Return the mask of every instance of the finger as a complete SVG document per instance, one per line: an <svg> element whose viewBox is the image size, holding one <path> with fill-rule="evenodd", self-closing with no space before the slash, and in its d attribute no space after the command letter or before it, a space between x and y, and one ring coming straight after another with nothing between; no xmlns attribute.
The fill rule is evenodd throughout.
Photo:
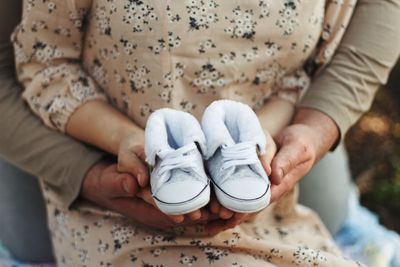
<svg viewBox="0 0 400 267"><path fill-rule="evenodd" d="M265 154L266 155L263 155L259 156L259 159L264 169L268 176L271 175L272 170L271 167L271 163L273 155L271 158L270 156Z"/></svg>
<svg viewBox="0 0 400 267"><path fill-rule="evenodd" d="M221 206L222 207L216 198L211 198L210 202L209 203L210 211L214 214L219 214L220 210Z"/></svg>
<svg viewBox="0 0 400 267"><path fill-rule="evenodd" d="M100 191L106 196L110 198L127 197L131 197L135 196L138 191L139 187L137 182L135 178L128 174L121 174L116 171L107 175L100 175L99 180Z"/></svg>
<svg viewBox="0 0 400 267"><path fill-rule="evenodd" d="M242 222L243 221L249 217L250 217L250 214L248 213L235 213L234 218L235 219L240 222Z"/></svg>
<svg viewBox="0 0 400 267"><path fill-rule="evenodd" d="M297 172L296 174L296 170L293 170L293 171L285 176L280 184L276 186L272 185L271 190L271 202L274 202L278 200L289 191L294 188L294 187L298 181L303 175L303 173L302 172L299 176ZM300 166L298 169L302 169L301 168L301 164L297 166Z"/></svg>
<svg viewBox="0 0 400 267"><path fill-rule="evenodd" d="M139 146L141 147L135 149L135 153L139 159L143 162L146 162L146 156L145 151L143 146Z"/></svg>
<svg viewBox="0 0 400 267"><path fill-rule="evenodd" d="M136 198L120 198L114 200L109 204L107 208L118 212L129 218L146 226L151 227L158 229L162 229L171 228L177 224L168 216L163 213L159 210L147 203L140 199ZM144 213L147 216L143 216Z"/></svg>
<svg viewBox="0 0 400 267"><path fill-rule="evenodd" d="M202 216L202 212L200 210L196 210L196 211L191 212L186 215L190 218L190 219L194 221L199 220Z"/></svg>
<svg viewBox="0 0 400 267"><path fill-rule="evenodd" d="M149 204L150 204L155 207L157 207L154 199L151 192L150 188L144 188L138 192L137 195L137 196L141 198L146 202Z"/></svg>
<svg viewBox="0 0 400 267"><path fill-rule="evenodd" d="M220 218L226 220L231 218L234 214L234 212L224 207L221 207L219 213Z"/></svg>
<svg viewBox="0 0 400 267"><path fill-rule="evenodd" d="M280 184L285 175L289 174L291 171L299 165L311 159L311 157L307 150L306 146L301 145L295 142L288 142L283 144L281 148L276 155L271 164L272 169L272 173L270 177L271 181L275 184Z"/></svg>
<svg viewBox="0 0 400 267"><path fill-rule="evenodd" d="M218 219L218 217L214 215L214 216L210 214L208 210L204 208L203 208L199 210L201 214L200 218L195 220L193 220L189 218L184 218L189 220L185 220L185 222L189 225L196 225L200 223L208 223L208 222L213 220Z"/></svg>
<svg viewBox="0 0 400 267"><path fill-rule="evenodd" d="M184 215L168 215L169 218L174 222L178 224L182 223L185 219Z"/></svg>
<svg viewBox="0 0 400 267"><path fill-rule="evenodd" d="M199 219L199 221L208 221L210 217L210 213L205 209L203 208L199 210L201 215Z"/></svg>
<svg viewBox="0 0 400 267"><path fill-rule="evenodd" d="M118 171L121 172L127 172L131 174L135 177L137 178L138 182L141 187L145 187L148 185L149 181L149 174L147 165L135 154L132 152L124 152L126 153L121 153L118 157Z"/></svg>
<svg viewBox="0 0 400 267"><path fill-rule="evenodd" d="M287 189L285 184L283 183L279 184L281 185L272 185L271 188L271 200L270 202L272 203L280 199L288 189Z"/></svg>
<svg viewBox="0 0 400 267"><path fill-rule="evenodd" d="M233 217L228 220L227 221L225 227L227 227L229 229L233 228L240 224L248 218L250 217L250 214L242 213L235 213Z"/></svg>
<svg viewBox="0 0 400 267"><path fill-rule="evenodd" d="M149 188L145 188L140 191L139 191L137 195L147 203L158 209L158 208L153 197ZM184 220L184 216L182 215L168 215L168 216L173 222L178 223L178 224L183 222Z"/></svg>
<svg viewBox="0 0 400 267"><path fill-rule="evenodd" d="M145 151L143 146L141 146L134 149L135 154L141 161L145 166L145 173L143 176L143 177L138 178L139 182L139 184L143 187L147 186L149 183L150 175L149 168L146 162L146 156Z"/></svg>
<svg viewBox="0 0 400 267"><path fill-rule="evenodd" d="M212 236L217 234L223 231L234 228L235 227L249 218L251 214L239 213L235 213L230 219L226 220L220 219L212 221L210 221L207 225L206 223L205 229L208 235Z"/></svg>
<svg viewBox="0 0 400 267"><path fill-rule="evenodd" d="M158 211L159 211L159 213L163 214L163 217L167 217L169 220L175 224L177 224L181 223L185 220L185 216L181 215L168 215L160 211L157 207L157 206L151 204L146 201L142 201L144 204L149 205L154 209ZM150 216L149 215L145 213L140 213L142 214L146 214L146 216ZM129 202L123 204L127 205L129 204ZM136 215L137 217L137 214Z"/></svg>
<svg viewBox="0 0 400 267"><path fill-rule="evenodd" d="M266 153L260 156L259 158L263 167L267 174L267 175L271 175L272 170L271 168L271 164L272 160L276 153L277 148L276 145L271 136L267 135L267 140Z"/></svg>

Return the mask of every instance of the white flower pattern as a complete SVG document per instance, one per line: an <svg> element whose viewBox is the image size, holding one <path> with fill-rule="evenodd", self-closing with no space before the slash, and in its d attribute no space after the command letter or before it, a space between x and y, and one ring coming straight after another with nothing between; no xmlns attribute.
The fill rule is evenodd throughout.
<svg viewBox="0 0 400 267"><path fill-rule="evenodd" d="M25 0L24 19L13 36L18 75L35 80L23 95L33 110L41 116L48 125L62 130L73 110L93 98L106 100L143 127L149 115L160 107L171 107L187 111L199 117L206 106L215 99L234 98L257 108L270 96L286 97L304 93L309 81L301 66L316 47L323 29L326 36L333 34L334 25L322 24L324 13L324 1L276 0L229 1L201 0L168 1L116 0ZM277 212L287 210L264 210L253 220L213 237L202 237L206 229L204 225L178 227L166 232L154 231L140 226L116 213L106 211L79 200L76 207L70 210L60 206L56 192L44 186L44 191L49 217L49 225L59 266L233 266L259 266L271 264L279 266L331 266L330 261L346 266L359 266L338 256L320 221L306 208L301 209L301 216L291 212L289 221L284 215L277 216ZM288 194L285 203L294 203L293 194ZM36 66L32 74L25 66ZM298 240L306 234L313 238ZM308 246L299 246L299 241L306 242ZM297 211L296 207L289 205L290 209Z"/></svg>

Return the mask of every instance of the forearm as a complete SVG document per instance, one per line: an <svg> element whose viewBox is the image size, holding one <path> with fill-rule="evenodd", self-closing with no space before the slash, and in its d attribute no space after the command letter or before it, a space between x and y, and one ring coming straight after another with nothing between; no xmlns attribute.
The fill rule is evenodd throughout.
<svg viewBox="0 0 400 267"><path fill-rule="evenodd" d="M314 146L316 151L317 159L318 160L330 150L337 142L340 136L339 129L336 123L328 116L319 110L307 108L300 108L296 110L292 123L293 124L298 124L305 125L313 129L314 134L315 132L314 141Z"/></svg>
<svg viewBox="0 0 400 267"><path fill-rule="evenodd" d="M21 91L20 87L15 80L12 68L7 68L7 71L3 70L0 74L0 112L1 116L0 123L0 153L2 157L26 171L42 179L57 192L61 202L66 206L70 206L79 194L82 182L87 172L93 164L100 160L104 155L104 153L76 141L69 137L51 130L44 126L41 122L29 109L20 97Z"/></svg>
<svg viewBox="0 0 400 267"><path fill-rule="evenodd" d="M93 145L117 156L121 141L127 135L137 134L138 138L142 138L144 134L143 130L127 117L121 113L115 108L103 101L90 101L78 108L71 116L66 127L66 132L70 135L79 140Z"/></svg>
<svg viewBox="0 0 400 267"><path fill-rule="evenodd" d="M295 109L294 105L288 101L277 98L273 98L269 100L256 112L261 124L262 128L266 131L272 136L276 136L283 128L289 124L292 119Z"/></svg>
<svg viewBox="0 0 400 267"><path fill-rule="evenodd" d="M342 138L350 126L354 124L363 113L369 109L377 89L386 82L389 72L396 62L400 52L400 0L392 0L373 1L368 0L359 0L354 15L343 39L330 64L316 77L299 106L317 109L329 116L339 127Z"/></svg>

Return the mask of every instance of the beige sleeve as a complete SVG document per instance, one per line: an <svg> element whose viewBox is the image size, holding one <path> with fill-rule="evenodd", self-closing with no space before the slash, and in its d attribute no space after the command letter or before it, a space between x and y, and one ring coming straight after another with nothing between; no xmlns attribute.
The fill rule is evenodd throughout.
<svg viewBox="0 0 400 267"><path fill-rule="evenodd" d="M3 65L4 54L0 54L0 130L0 153L2 157L24 170L40 178L57 193L62 204L66 207L70 207L77 198L80 192L82 183L88 170L97 162L107 155L106 154L90 146L84 144L67 136L51 130L43 125L39 119L31 112L20 97L21 87L16 81L12 67L12 64Z"/></svg>
<svg viewBox="0 0 400 267"><path fill-rule="evenodd" d="M76 109L88 101L96 99L106 99L104 94L100 91L94 81L86 74L81 65L82 39L84 34L82 22L91 4L91 0L54 0L50 1L34 0L24 0L22 23L16 29L12 37L15 53L17 74L20 81L25 87L23 96L33 111L40 116L46 125L64 131L69 118Z"/></svg>
<svg viewBox="0 0 400 267"><path fill-rule="evenodd" d="M331 62L312 82L311 86L297 106L318 109L332 118L338 126L342 137L346 134L347 130L356 122L363 113L369 109L374 97L375 93L380 86L386 83L391 69L398 59L400 52L400 0L359 0L351 22L341 43Z"/></svg>

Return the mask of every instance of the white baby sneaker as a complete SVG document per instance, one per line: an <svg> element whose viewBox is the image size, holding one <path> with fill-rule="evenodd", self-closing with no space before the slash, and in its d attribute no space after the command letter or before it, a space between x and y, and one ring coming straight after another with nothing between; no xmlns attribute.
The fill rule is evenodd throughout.
<svg viewBox="0 0 400 267"><path fill-rule="evenodd" d="M184 214L198 209L204 206L209 202L210 194L209 180L204 169L202 154L206 151L205 138L200 126L195 117L185 112L165 108L155 111L148 119L145 131L145 146L146 160L152 168L150 181L152 193L156 204L161 211L167 214L174 215Z"/></svg>
<svg viewBox="0 0 400 267"><path fill-rule="evenodd" d="M212 180L217 198L222 205L227 208L236 212L247 213L259 211L264 208L269 204L271 195L269 179L258 157L258 153L263 154L266 152L266 138L256 115L250 107L244 104L238 102L227 100L221 100L213 102L205 111L202 120L202 128L206 138L207 144L207 151L205 154L207 168Z"/></svg>

